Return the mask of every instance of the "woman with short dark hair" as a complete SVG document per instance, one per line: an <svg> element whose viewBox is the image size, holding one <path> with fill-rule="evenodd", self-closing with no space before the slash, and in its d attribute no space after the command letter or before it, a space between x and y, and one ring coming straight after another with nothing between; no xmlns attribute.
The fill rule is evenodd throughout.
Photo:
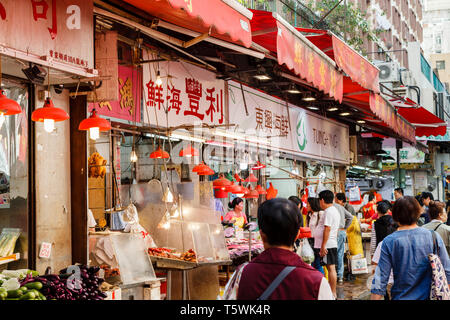
<svg viewBox="0 0 450 320"><path fill-rule="evenodd" d="M429 215L432 220L429 223L422 226L427 229L436 231L442 238L447 249L447 253L450 253L450 226L446 225L447 219L448 219L446 210L445 209L445 203L431 200L429 204Z"/></svg>
<svg viewBox="0 0 450 320"><path fill-rule="evenodd" d="M297 254L293 252L292 247L300 226L300 217L298 213L298 209L292 201L280 198L274 198L261 204L258 210L258 223L265 250L250 262L239 267L226 286L223 299L250 300L263 299L278 300L333 300L331 289L323 275L302 260ZM280 277L280 281L275 280Z"/></svg>
<svg viewBox="0 0 450 320"><path fill-rule="evenodd" d="M431 231L417 227L417 221L422 211L419 203L414 197L408 196L404 196L396 201L392 210L392 215L393 219L399 226L397 231L384 238L381 248L380 258L375 273L371 290L371 300L378 300L382 298L386 291L389 277L392 268L394 279L394 283L391 290L391 294L392 300L426 300L430 298L431 280L431 267L428 258L428 254L433 253L434 242ZM447 279L450 279L450 261L442 239L439 234L436 234L437 241L439 248L439 256L446 273Z"/></svg>

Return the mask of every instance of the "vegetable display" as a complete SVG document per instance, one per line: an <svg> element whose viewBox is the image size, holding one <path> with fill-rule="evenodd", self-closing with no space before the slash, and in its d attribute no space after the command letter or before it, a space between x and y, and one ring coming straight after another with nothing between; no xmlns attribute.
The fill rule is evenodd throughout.
<svg viewBox="0 0 450 320"><path fill-rule="evenodd" d="M97 277L100 267L89 267L85 265L77 265L79 272L71 273L68 268L61 270L59 275L53 274L38 275L37 271L28 270L25 272L22 270L12 271L6 270L2 272L0 280L0 300L103 300L108 296L99 289L104 279Z"/></svg>
<svg viewBox="0 0 450 320"><path fill-rule="evenodd" d="M15 244L18 239L20 235L20 229L12 228L5 228L2 231L1 235L0 233L0 257L6 257L14 253Z"/></svg>
<svg viewBox="0 0 450 320"><path fill-rule="evenodd" d="M1 276L0 281L1 286L0 289L0 300L46 300L46 298L40 290L42 289L43 285L40 281L36 281L32 283L28 283L29 279L32 279L38 275L36 271L25 269L15 271L5 270L0 275Z"/></svg>

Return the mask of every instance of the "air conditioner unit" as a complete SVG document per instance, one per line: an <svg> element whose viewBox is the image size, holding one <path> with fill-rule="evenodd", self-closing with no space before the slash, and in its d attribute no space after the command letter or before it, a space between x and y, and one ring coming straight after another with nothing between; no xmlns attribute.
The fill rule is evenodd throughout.
<svg viewBox="0 0 450 320"><path fill-rule="evenodd" d="M410 70L402 70L401 73L401 77L402 83L406 86L416 86L416 81L412 74Z"/></svg>
<svg viewBox="0 0 450 320"><path fill-rule="evenodd" d="M399 71L398 64L395 62L385 62L375 65L380 69L379 76L379 81L382 82L399 82Z"/></svg>

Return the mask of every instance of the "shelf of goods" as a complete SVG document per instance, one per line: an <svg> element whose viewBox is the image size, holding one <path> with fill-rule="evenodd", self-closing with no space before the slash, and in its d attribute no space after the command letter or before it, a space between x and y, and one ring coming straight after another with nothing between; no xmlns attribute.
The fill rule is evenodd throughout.
<svg viewBox="0 0 450 320"><path fill-rule="evenodd" d="M6 257L0 257L0 265L6 264L12 262L19 260L20 260L20 253L15 253Z"/></svg>

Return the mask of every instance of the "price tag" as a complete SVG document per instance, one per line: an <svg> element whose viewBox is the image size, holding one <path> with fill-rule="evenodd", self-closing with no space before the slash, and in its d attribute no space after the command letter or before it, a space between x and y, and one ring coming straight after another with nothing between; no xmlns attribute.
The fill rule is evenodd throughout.
<svg viewBox="0 0 450 320"><path fill-rule="evenodd" d="M40 249L39 256L41 258L49 259L51 255L52 245L51 243L43 242Z"/></svg>

